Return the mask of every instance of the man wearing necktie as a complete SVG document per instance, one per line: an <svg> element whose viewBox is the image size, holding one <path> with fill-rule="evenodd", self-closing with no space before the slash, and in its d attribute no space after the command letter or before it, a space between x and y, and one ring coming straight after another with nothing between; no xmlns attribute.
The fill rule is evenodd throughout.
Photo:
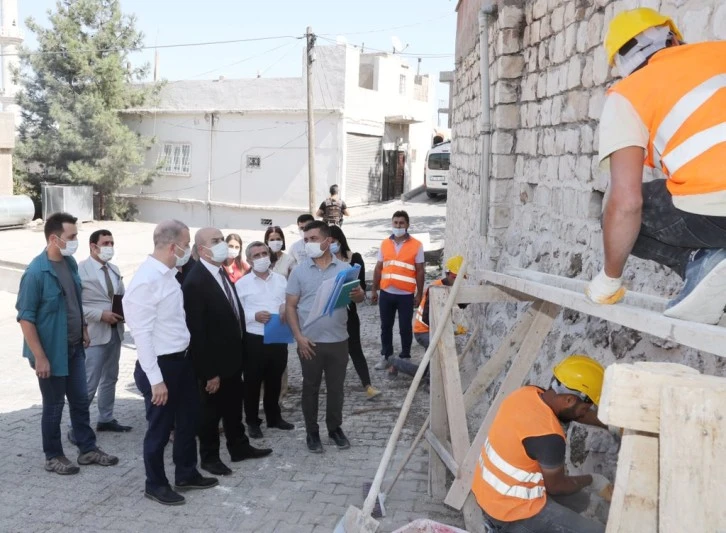
<svg viewBox="0 0 726 533"><path fill-rule="evenodd" d="M199 431L201 468L215 475L229 475L233 471L221 461L220 453L219 422L223 424L227 447L232 462L269 455L271 449L258 449L251 446L242 424L243 383L242 379L243 351L243 342L246 331L244 313L236 292L222 265L228 256L228 246L220 230L213 228L201 228L194 237L200 260L188 274L182 286L187 324L191 337L190 351L199 385L201 404L201 415Z"/></svg>
<svg viewBox="0 0 726 533"><path fill-rule="evenodd" d="M79 263L79 274L82 284L82 300L84 317L88 324L90 344L86 351L86 369L89 404L98 391L98 412L97 431L127 432L133 428L120 424L114 417L115 388L118 379L121 344L124 334L123 316L113 312L114 295L119 297L124 294L124 285L118 267L110 263L114 253L114 240L110 231L101 229L92 233L89 240L90 257ZM71 432L68 437L75 441Z"/></svg>

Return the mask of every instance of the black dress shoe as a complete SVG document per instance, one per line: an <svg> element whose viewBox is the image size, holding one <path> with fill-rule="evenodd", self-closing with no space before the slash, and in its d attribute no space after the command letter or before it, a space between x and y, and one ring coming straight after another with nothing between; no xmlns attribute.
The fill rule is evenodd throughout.
<svg viewBox="0 0 726 533"><path fill-rule="evenodd" d="M256 448L248 444L239 454L231 454L231 458L232 462L238 462L247 459L252 459L261 458L270 455L272 452L272 450L267 448L263 449Z"/></svg>
<svg viewBox="0 0 726 533"><path fill-rule="evenodd" d="M128 432L132 430L132 427L119 424L117 420L113 419L112 421L108 422L98 422L96 428L98 432L108 431L111 432Z"/></svg>
<svg viewBox="0 0 726 533"><path fill-rule="evenodd" d="M220 461L216 461L212 462L202 462L200 465L201 468L214 475L223 476L231 475L233 473L232 470Z"/></svg>
<svg viewBox="0 0 726 533"><path fill-rule="evenodd" d="M263 434L259 425L248 424L248 431L249 437L255 439L259 439L263 438Z"/></svg>
<svg viewBox="0 0 726 533"><path fill-rule="evenodd" d="M181 505L185 503L185 498L181 495L174 491L169 486L152 489L146 489L144 493L145 497L164 505Z"/></svg>
<svg viewBox="0 0 726 533"><path fill-rule="evenodd" d="M307 446L310 452L315 453L323 453L323 446L320 438L319 433L315 432L316 433L308 433L306 439Z"/></svg>
<svg viewBox="0 0 726 533"><path fill-rule="evenodd" d="M329 433L330 438L340 450L350 448L350 443L347 438L344 434L341 428L337 428L337 429Z"/></svg>
<svg viewBox="0 0 726 533"><path fill-rule="evenodd" d="M219 484L217 478L211 477L205 477L199 474L197 476L188 480L176 482L174 487L178 490L205 489L211 488ZM224 465L220 461L220 464Z"/></svg>
<svg viewBox="0 0 726 533"><path fill-rule="evenodd" d="M294 424L288 422L282 419L280 419L276 424L270 425L268 423L268 427L272 428L276 428L282 430L291 430L295 428Z"/></svg>

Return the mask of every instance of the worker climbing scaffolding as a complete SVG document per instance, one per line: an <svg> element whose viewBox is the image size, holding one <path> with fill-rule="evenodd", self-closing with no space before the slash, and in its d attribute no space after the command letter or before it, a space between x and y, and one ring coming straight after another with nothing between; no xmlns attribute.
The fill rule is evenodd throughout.
<svg viewBox="0 0 726 533"><path fill-rule="evenodd" d="M670 301L664 314L670 317L712 324L720 320L726 304L726 177L724 166L726 159L726 42L720 41L685 44L681 32L670 18L647 7L619 13L610 24L604 44L611 65L615 65L623 79L609 90L600 121L600 161L609 163L611 179L603 216L604 267L587 288L587 294L595 303L614 304L626 293L622 282L623 270L629 254L667 266L684 279L684 286L678 295ZM643 165L663 171L665 178L643 183Z"/></svg>

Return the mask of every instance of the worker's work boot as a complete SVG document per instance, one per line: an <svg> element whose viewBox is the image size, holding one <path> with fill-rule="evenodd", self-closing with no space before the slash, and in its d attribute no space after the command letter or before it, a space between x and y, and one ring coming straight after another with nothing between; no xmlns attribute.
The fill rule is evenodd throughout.
<svg viewBox="0 0 726 533"><path fill-rule="evenodd" d="M702 249L693 253L685 272L685 285L677 297L669 302L664 313L665 316L696 322L711 324L717 324L722 316L726 302L726 249Z"/></svg>

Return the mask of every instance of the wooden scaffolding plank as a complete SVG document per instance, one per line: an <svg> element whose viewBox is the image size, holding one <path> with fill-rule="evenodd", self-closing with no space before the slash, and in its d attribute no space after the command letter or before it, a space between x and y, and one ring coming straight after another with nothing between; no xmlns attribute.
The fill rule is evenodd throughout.
<svg viewBox="0 0 726 533"><path fill-rule="evenodd" d="M660 463L660 515L659 524L661 533L701 532L717 532L726 530L726 507L723 503L723 489L726 476L726 433L723 428L726 417L726 390L686 386L664 387L661 394Z"/></svg>
<svg viewBox="0 0 726 533"><path fill-rule="evenodd" d="M438 343L438 361L441 368L444 391L453 456L459 462L463 460L468 450L470 443L467 421L454 336L453 326L450 317L441 316L449 289L435 287L429 290L430 304L430 311L435 314L435 323L446 321L446 327Z"/></svg>
<svg viewBox="0 0 726 533"><path fill-rule="evenodd" d="M430 429L424 433L425 438L431 447L439 456L449 471L455 474L458 469L458 465L456 461L446 445L438 439Z"/></svg>
<svg viewBox="0 0 726 533"><path fill-rule="evenodd" d="M549 333L555 318L559 312L559 307L551 303L545 303L538 312L507 374L500 387L494 400L490 406L486 416L464 460L459 469L459 473L451 487L444 501L448 505L457 509L462 508L470 492L475 465L488 432L498 409L504 398L520 386L534 362L543 342Z"/></svg>
<svg viewBox="0 0 726 533"><path fill-rule="evenodd" d="M642 363L640 364L612 364L606 370L601 399L598 409L598 418L604 423L629 429L653 433L658 433L661 425L661 391L665 386L686 385L697 387L706 387L726 390L726 378L700 374L692 368L682 365L655 363Z"/></svg>
<svg viewBox="0 0 726 533"><path fill-rule="evenodd" d="M457 296L456 303L461 304L492 303L517 303L523 301L533 301L535 298L526 294L506 288L497 287L492 285L467 285L462 288Z"/></svg>
<svg viewBox="0 0 726 533"><path fill-rule="evenodd" d="M442 372L440 362L440 352L436 346L429 363L430 389L430 430L439 440L445 440L448 435L448 423ZM429 493L433 498L442 499L446 496L446 465L433 448L429 445L429 464L428 469ZM430 314L430 327L432 331L438 327L439 322L434 314Z"/></svg>
<svg viewBox="0 0 726 533"><path fill-rule="evenodd" d="M652 434L639 433L631 430L626 430L623 436L618 458L614 490L608 518L606 533L641 533L658 531L658 488L659 484L658 437Z"/></svg>
<svg viewBox="0 0 726 533"><path fill-rule="evenodd" d="M622 303L611 305L601 305L591 302L583 293L550 285L542 282L525 279L511 275L487 271L483 271L482 276L485 280L496 285L509 288L547 301L646 333L667 340L720 356L726 356L726 328L669 318L655 311Z"/></svg>

